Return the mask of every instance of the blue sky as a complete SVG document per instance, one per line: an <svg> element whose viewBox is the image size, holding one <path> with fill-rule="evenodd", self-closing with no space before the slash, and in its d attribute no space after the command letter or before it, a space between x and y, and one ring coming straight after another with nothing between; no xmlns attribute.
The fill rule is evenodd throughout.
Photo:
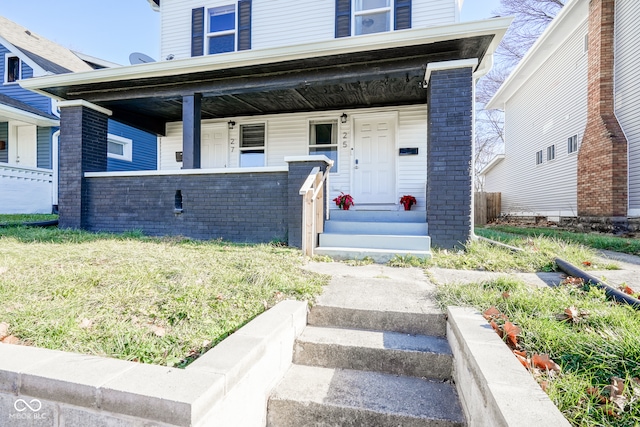
<svg viewBox="0 0 640 427"><path fill-rule="evenodd" d="M94 0L26 0L18 1L0 0L0 14L13 21L59 44L82 53L125 65L129 63L128 59L130 52L142 52L156 59L159 57L159 36L160 32L159 13L153 11L146 0L112 0L105 2ZM493 16L492 12L499 7L500 0L464 0L461 20L466 21L487 18Z"/></svg>

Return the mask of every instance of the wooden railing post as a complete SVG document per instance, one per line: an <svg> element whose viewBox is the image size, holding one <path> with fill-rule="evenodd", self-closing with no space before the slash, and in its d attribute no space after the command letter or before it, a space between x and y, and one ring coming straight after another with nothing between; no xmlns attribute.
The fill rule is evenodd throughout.
<svg viewBox="0 0 640 427"><path fill-rule="evenodd" d="M324 172L321 172L319 167L313 168L300 190L299 194L303 196L302 229L302 246L303 254L310 257L314 257L314 252L317 242L317 236L324 231L324 218L323 211L325 202L324 191L326 187L325 183L328 179L329 172L333 163L330 163Z"/></svg>

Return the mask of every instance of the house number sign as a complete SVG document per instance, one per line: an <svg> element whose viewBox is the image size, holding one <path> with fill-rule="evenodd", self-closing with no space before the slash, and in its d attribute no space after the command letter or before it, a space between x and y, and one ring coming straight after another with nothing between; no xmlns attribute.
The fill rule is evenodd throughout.
<svg viewBox="0 0 640 427"><path fill-rule="evenodd" d="M343 148L347 148L348 146L348 132L343 131L342 134L342 146Z"/></svg>

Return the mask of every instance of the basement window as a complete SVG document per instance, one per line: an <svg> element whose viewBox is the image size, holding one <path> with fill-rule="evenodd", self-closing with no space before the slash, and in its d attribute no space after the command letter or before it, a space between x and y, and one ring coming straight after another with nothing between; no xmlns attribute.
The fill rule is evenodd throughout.
<svg viewBox="0 0 640 427"><path fill-rule="evenodd" d="M131 162L132 160L132 140L130 139L110 134L109 133L107 140L107 154L108 158L118 159L119 160Z"/></svg>
<svg viewBox="0 0 640 427"><path fill-rule="evenodd" d="M536 165L539 165L543 163L543 151L541 150L537 152L536 153Z"/></svg>
<svg viewBox="0 0 640 427"><path fill-rule="evenodd" d="M574 153L578 151L578 145L577 134L573 136L569 137L567 141L567 150L569 154Z"/></svg>
<svg viewBox="0 0 640 427"><path fill-rule="evenodd" d="M240 167L261 167L265 166L265 124L253 124L249 125L240 125Z"/></svg>

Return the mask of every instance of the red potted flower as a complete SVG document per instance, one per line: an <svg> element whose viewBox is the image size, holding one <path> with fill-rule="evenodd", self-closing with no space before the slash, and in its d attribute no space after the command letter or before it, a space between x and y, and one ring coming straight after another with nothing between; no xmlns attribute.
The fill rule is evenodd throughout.
<svg viewBox="0 0 640 427"><path fill-rule="evenodd" d="M348 194L345 194L341 192L341 194L337 197L333 199L333 200L339 208L345 210L349 210L350 206L354 205L353 197Z"/></svg>
<svg viewBox="0 0 640 427"><path fill-rule="evenodd" d="M400 198L400 203L404 206L404 210L408 211L409 210L411 209L411 206L417 204L416 198L413 196L409 195L405 195Z"/></svg>

